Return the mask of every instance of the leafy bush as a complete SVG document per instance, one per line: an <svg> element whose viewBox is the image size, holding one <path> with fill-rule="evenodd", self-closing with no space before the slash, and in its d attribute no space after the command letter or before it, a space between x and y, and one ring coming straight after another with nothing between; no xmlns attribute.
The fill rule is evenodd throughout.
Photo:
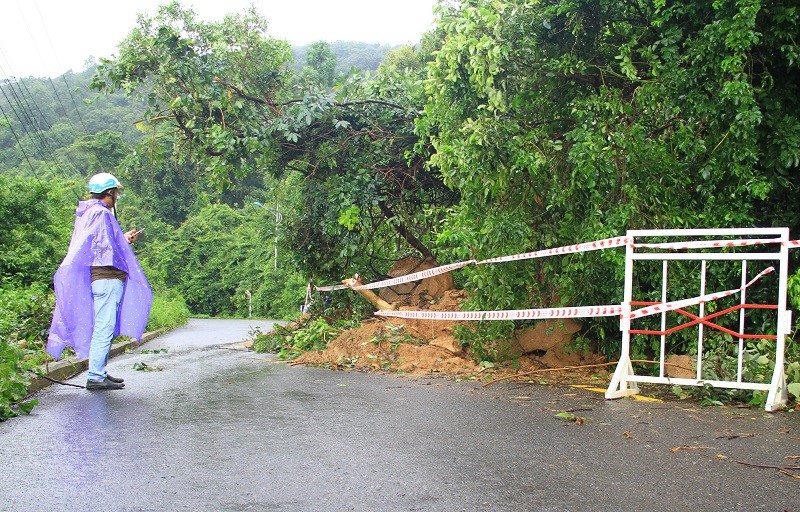
<svg viewBox="0 0 800 512"><path fill-rule="evenodd" d="M454 7L441 7L438 28L442 39L424 86L429 97L416 126L437 150L429 162L440 170L445 183L460 193L460 201L439 229L439 251L450 251L454 259L481 258L577 243L621 234L635 228L686 228L764 225L798 227L798 107L794 35L798 25L793 2L753 3L692 1L631 4L605 0L591 2L463 1ZM543 261L504 265L503 271L486 268L465 269L466 287L477 309L620 303L624 256L621 251L602 251ZM595 319L597 347L611 357L619 351L614 319ZM763 53L777 56L767 62L756 57ZM649 341L634 349L648 353Z"/></svg>
<svg viewBox="0 0 800 512"><path fill-rule="evenodd" d="M147 326L147 331L153 331L161 329L171 329L186 324L190 316L189 310L185 302L179 292L172 290L168 290L164 292L154 294L153 302Z"/></svg>
<svg viewBox="0 0 800 512"><path fill-rule="evenodd" d="M58 182L45 184L38 180L5 176L0 173L0 280L6 288L12 283L23 287L38 283L49 283L67 247L74 207L67 201L68 193L61 189L68 189L68 185Z"/></svg>
<svg viewBox="0 0 800 512"><path fill-rule="evenodd" d="M24 401L29 383L28 379L24 377L21 366L22 352L15 344L0 339L0 422L16 416L29 413L38 402L37 400Z"/></svg>
<svg viewBox="0 0 800 512"><path fill-rule="evenodd" d="M453 329L453 335L463 344L468 346L477 361L502 361L510 358L510 344L504 341L512 338L515 325L510 321L491 321L489 322L481 322L474 325L456 325Z"/></svg>
<svg viewBox="0 0 800 512"><path fill-rule="evenodd" d="M304 352L315 350L324 350L329 342L339 335L341 329L330 324L323 318L316 318L303 328L294 332L291 338L291 345L283 348L278 354L282 358L291 359Z"/></svg>
<svg viewBox="0 0 800 512"><path fill-rule="evenodd" d="M253 338L253 342L252 349L257 352L262 353L277 353L283 349L291 345L290 341L292 334L292 330L280 325L275 325L272 331L264 333L257 329L250 333Z"/></svg>
<svg viewBox="0 0 800 512"><path fill-rule="evenodd" d="M18 288L0 288L0 339L8 343L14 343L22 351L20 363L26 370L44 363L46 356L44 350L55 301L55 297L49 287L43 284L35 284L28 287Z"/></svg>
<svg viewBox="0 0 800 512"><path fill-rule="evenodd" d="M304 326L293 331L285 327L276 325L274 330L265 334L257 333L253 345L253 349L258 352L268 352L277 353L281 359L293 359L305 352L316 350L324 350L330 341L334 339L344 330L358 325L358 321L350 320L343 320L331 322L322 317L316 317L310 319Z"/></svg>
<svg viewBox="0 0 800 512"><path fill-rule="evenodd" d="M704 379L735 381L737 377L738 365L738 343L730 334L719 334L708 337L704 344L704 351L702 375ZM707 384L702 387L690 387L672 386L672 392L681 399L690 398L698 401L701 406L714 405L721 405L725 403L741 404L745 403L759 407L764 406L768 392L759 390L750 391L733 389L715 388ZM765 383L771 382L775 364L775 342L771 340L746 341L743 355L742 380L746 382ZM800 399L800 349L797 343L788 342L785 353L786 358L785 373L789 397L789 407L797 407ZM691 355L696 357L696 351Z"/></svg>
<svg viewBox="0 0 800 512"><path fill-rule="evenodd" d="M785 372L788 394L789 392L789 398L794 400L796 410L800 401L800 343L794 340L787 341L786 350L786 374Z"/></svg>

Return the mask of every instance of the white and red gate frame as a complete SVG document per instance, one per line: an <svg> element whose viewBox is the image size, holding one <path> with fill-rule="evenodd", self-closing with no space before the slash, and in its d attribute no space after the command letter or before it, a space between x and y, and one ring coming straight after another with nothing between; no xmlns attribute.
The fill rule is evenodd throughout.
<svg viewBox="0 0 800 512"><path fill-rule="evenodd" d="M797 241L789 241L789 228L630 230L627 234L625 277L620 328L622 335L621 355L605 396L609 400L639 393L638 383L668 384L684 386L703 386L707 384L719 388L724 388L768 391L764 410L773 411L785 406L788 399L784 366L785 342L792 327L791 312L787 308L788 248L797 245ZM745 334L745 312L748 307L760 307L746 304L746 288L763 275L772 271L771 266L748 282L747 267L750 261L778 262L776 305L763 306L776 310L775 336ZM671 331L665 328L667 311L675 311L693 319L688 324L697 325L698 335L694 378L678 378L665 376L665 338ZM738 339L738 355L737 376L735 381L702 379L704 330L707 325L728 332ZM775 340L774 370L770 383L743 381L742 372L745 347L744 340L750 338L767 338ZM700 297L667 303L668 273L669 261L700 261ZM636 375L631 361L631 334L650 334L661 336L659 376ZM634 267L637 261L662 261L662 297L659 303L635 302L633 286ZM741 261L742 284L740 288L721 293L705 295L706 277L706 265L708 261ZM705 303L733 293L741 293L739 306L708 317L705 313ZM732 311L739 310L739 333L727 330L711 322L712 318ZM661 314L661 330L649 331L632 329L632 322L640 317ZM725 249L755 245L760 252L731 252ZM690 305L699 305L699 315L692 315L681 309ZM679 240L670 242L646 243L653 238ZM721 240L687 240L687 238L707 238L728 237ZM631 309L636 305L649 306L636 310Z"/></svg>

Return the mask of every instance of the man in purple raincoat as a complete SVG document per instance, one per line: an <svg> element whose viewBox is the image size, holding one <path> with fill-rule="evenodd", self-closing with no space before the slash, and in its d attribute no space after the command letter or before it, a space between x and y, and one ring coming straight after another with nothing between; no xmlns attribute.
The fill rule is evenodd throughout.
<svg viewBox="0 0 800 512"><path fill-rule="evenodd" d="M124 387L122 379L107 375L106 366L112 340L117 335L126 335L140 341L148 321L152 298L152 290L130 245L141 233L134 230L123 233L115 216L116 201L121 185L115 177L107 172L93 175L89 182L90 199L78 203L74 228L68 252L54 276L56 303L46 350L58 360L66 346L72 347L79 358L88 358L89 364L86 388L90 390L120 389Z"/></svg>

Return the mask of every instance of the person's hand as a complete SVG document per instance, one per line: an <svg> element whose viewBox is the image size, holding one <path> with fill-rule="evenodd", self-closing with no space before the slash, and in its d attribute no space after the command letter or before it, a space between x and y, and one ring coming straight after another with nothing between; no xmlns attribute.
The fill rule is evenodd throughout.
<svg viewBox="0 0 800 512"><path fill-rule="evenodd" d="M129 231L124 233L126 239L129 244L131 244L137 240L142 232L144 231L144 229L140 230L133 229Z"/></svg>

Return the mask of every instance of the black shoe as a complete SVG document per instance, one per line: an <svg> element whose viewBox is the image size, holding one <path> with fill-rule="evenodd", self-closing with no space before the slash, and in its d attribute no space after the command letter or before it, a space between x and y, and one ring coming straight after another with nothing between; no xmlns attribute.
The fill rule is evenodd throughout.
<svg viewBox="0 0 800 512"><path fill-rule="evenodd" d="M107 390L122 389L126 386L121 383L115 383L107 378L101 381L95 381L87 380L86 387L87 390Z"/></svg>
<svg viewBox="0 0 800 512"><path fill-rule="evenodd" d="M111 376L110 374L107 374L106 379L114 383L123 383L124 381L124 379Z"/></svg>

